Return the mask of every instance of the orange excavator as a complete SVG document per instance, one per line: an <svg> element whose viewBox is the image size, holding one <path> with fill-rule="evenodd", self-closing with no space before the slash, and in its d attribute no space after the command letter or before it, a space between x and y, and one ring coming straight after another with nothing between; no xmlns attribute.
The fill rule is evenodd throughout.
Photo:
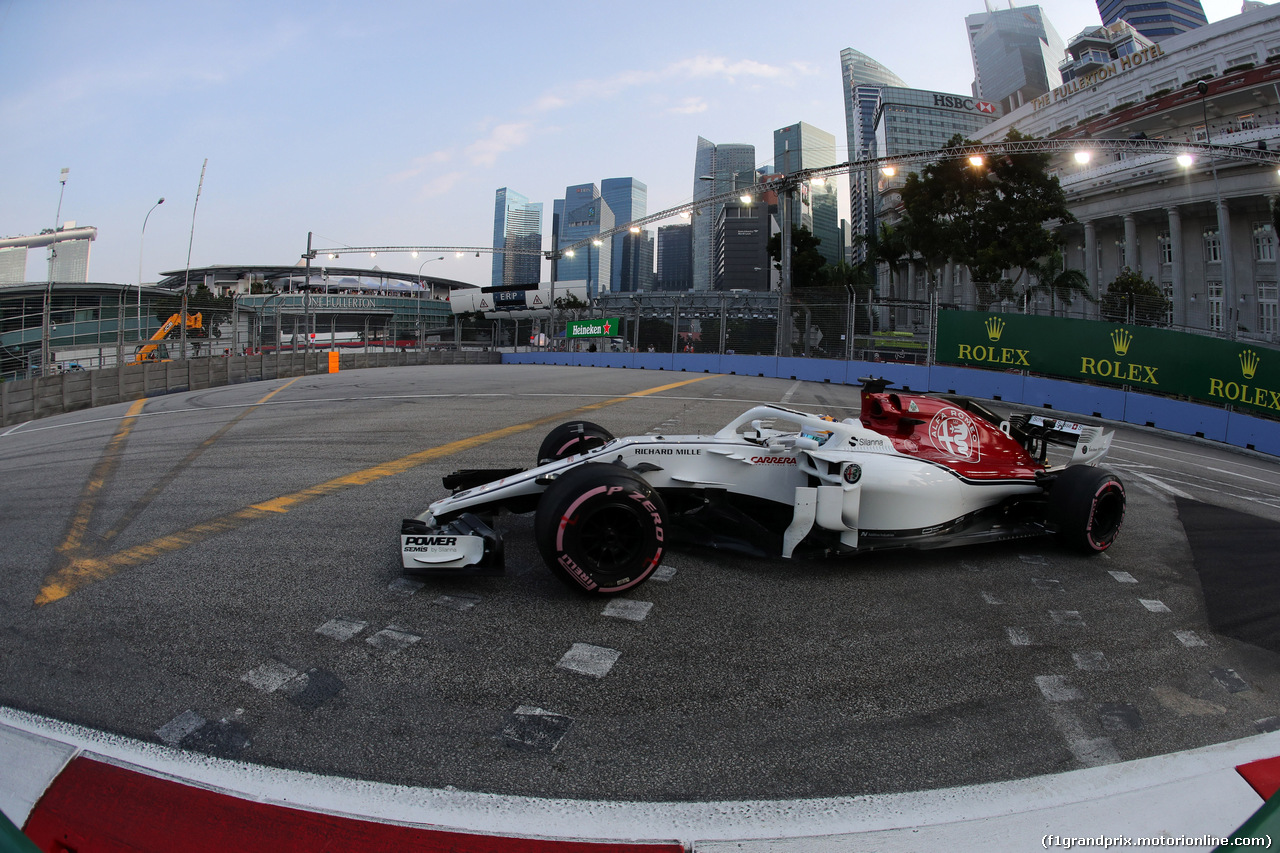
<svg viewBox="0 0 1280 853"><path fill-rule="evenodd" d="M145 362L166 361L170 359L159 357L158 351L163 340L175 329L179 327L182 321L182 313L176 313L166 320L158 330L150 337L150 342L137 348L132 364L141 364ZM191 330L203 329L202 320L202 313L188 313L186 320L186 329Z"/></svg>

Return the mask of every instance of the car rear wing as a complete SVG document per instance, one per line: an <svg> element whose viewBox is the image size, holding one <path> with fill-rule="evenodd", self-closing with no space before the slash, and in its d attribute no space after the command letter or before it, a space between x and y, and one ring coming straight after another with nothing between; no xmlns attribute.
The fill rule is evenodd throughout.
<svg viewBox="0 0 1280 853"><path fill-rule="evenodd" d="M1010 416L1008 433L1019 440L1030 453L1045 462L1048 445L1068 446L1075 447L1069 464L1095 465L1108 453L1114 434L1100 426L1031 414L1020 413Z"/></svg>

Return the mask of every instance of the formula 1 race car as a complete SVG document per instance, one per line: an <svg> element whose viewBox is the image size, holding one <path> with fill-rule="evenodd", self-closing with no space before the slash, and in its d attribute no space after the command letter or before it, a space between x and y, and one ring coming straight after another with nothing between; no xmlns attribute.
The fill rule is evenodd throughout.
<svg viewBox="0 0 1280 853"><path fill-rule="evenodd" d="M889 548L934 548L1052 534L1069 548L1094 553L1108 549L1121 529L1127 499L1120 479L1095 465L1107 453L1113 436L1100 428L1020 413L1003 419L973 400L958 396L888 392L886 381L865 379L862 386L860 420L839 420L767 404L752 408L713 435L612 437L604 428L584 420L562 424L545 437L534 469L462 470L443 478L452 495L435 502L421 516L401 522L402 567L414 574L494 574L503 571L502 540L492 527L497 512L533 513L536 544L547 566L568 584L591 594L616 594L637 586L656 570L670 545L688 543L784 558L858 553ZM1050 445L1074 448L1067 465L1051 465L1047 458Z"/></svg>

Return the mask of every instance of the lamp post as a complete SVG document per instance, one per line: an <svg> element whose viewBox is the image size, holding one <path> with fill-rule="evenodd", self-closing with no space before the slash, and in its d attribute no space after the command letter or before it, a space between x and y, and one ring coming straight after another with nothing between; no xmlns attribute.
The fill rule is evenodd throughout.
<svg viewBox="0 0 1280 853"><path fill-rule="evenodd" d="M57 245L56 241L50 244L48 275L43 307L42 331L41 366L41 376L45 375L50 360L51 332L52 325L51 314L52 289L57 251ZM55 217L55 223L54 232L58 230L60 222L60 211L65 191L65 186L69 172L69 168L65 167L60 170L60 192L58 205Z"/></svg>
<svg viewBox="0 0 1280 853"><path fill-rule="evenodd" d="M137 337L140 342L142 338L142 317L141 298L143 267L143 250L145 238L145 232L150 215L158 206L164 203L165 199L162 196L149 210L144 219L141 231L139 257L139 266L137 296Z"/></svg>

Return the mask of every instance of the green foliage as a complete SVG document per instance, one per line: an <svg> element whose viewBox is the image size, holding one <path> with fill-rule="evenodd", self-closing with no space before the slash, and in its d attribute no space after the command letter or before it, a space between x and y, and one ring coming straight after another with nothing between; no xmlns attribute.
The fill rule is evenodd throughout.
<svg viewBox="0 0 1280 853"><path fill-rule="evenodd" d="M1001 282L1009 270L1025 271L1042 258L1051 256L1059 247L1062 239L1043 225L1048 221L1075 222L1057 178L1048 175L1049 154L1020 153L989 158L982 166L973 166L966 160L948 160L928 165L918 174L909 174L901 193L905 213L899 228L908 251L926 260L932 268L948 260L968 267L975 282ZM999 295L999 286L989 286L978 293L980 300L989 302ZM972 143L957 135L946 146L957 147ZM1010 130L1007 141L1030 139Z"/></svg>
<svg viewBox="0 0 1280 853"><path fill-rule="evenodd" d="M818 250L821 240L812 234L808 228L793 226L791 244L791 286L793 291L822 285L823 282L819 275L819 271L827 262ZM777 269L781 269L781 233L770 236L767 250Z"/></svg>
<svg viewBox="0 0 1280 853"><path fill-rule="evenodd" d="M1108 286L1107 291L1100 300L1099 308L1101 317L1111 322L1145 325L1165 325L1170 304L1159 287L1153 281L1126 267Z"/></svg>
<svg viewBox="0 0 1280 853"><path fill-rule="evenodd" d="M590 308L590 304L583 300L573 293L569 293L565 295L556 297L552 304L557 310L571 312L577 314Z"/></svg>
<svg viewBox="0 0 1280 853"><path fill-rule="evenodd" d="M1083 271L1068 269L1061 251L1056 251L1048 257L1032 263L1027 269L1037 281L1030 288L1031 292L1047 294L1050 298L1051 313L1056 313L1056 304L1061 303L1065 306L1071 306L1077 296L1089 301L1096 301L1089 290L1089 282Z"/></svg>

